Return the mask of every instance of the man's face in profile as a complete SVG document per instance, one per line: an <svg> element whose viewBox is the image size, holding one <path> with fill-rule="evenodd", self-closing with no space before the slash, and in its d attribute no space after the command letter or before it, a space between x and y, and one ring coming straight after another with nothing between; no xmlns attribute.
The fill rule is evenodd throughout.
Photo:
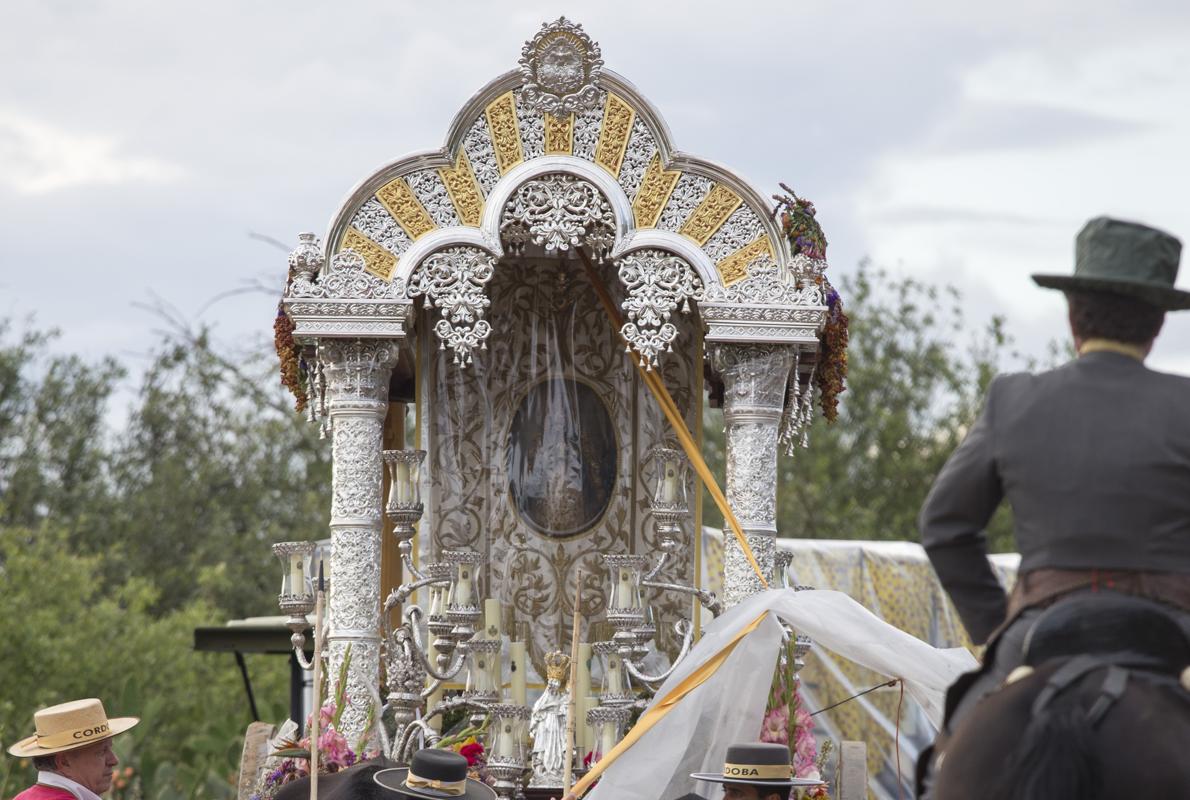
<svg viewBox="0 0 1190 800"><path fill-rule="evenodd" d="M111 738L97 743L58 754L57 758L58 772L84 786L97 794L102 794L111 788L114 769L119 762L112 749Z"/></svg>
<svg viewBox="0 0 1190 800"><path fill-rule="evenodd" d="M780 796L777 792L771 792L761 795L761 790L758 786L743 784L724 784L724 800L777 800Z"/></svg>

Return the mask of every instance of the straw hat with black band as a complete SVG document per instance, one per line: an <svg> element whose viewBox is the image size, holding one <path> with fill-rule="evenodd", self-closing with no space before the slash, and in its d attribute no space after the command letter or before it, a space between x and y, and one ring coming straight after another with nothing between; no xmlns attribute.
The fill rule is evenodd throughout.
<svg viewBox="0 0 1190 800"><path fill-rule="evenodd" d="M804 787L822 785L823 781L794 778L789 751L785 745L774 743L745 743L728 746L722 773L692 773L691 777L697 780L725 784L743 784L777 789L787 787Z"/></svg>
<svg viewBox="0 0 1190 800"><path fill-rule="evenodd" d="M468 764L466 758L450 750L424 749L414 753L409 767L384 769L374 774L373 779L380 786L394 793L419 800L454 800L461 797L470 800L496 800L497 795L493 789L483 782L468 778Z"/></svg>
<svg viewBox="0 0 1190 800"><path fill-rule="evenodd" d="M111 738L132 728L139 722L139 718L131 717L108 718L100 700L95 698L89 698L48 707L34 713L35 734L7 748L10 755L22 758L44 756L71 750Z"/></svg>
<svg viewBox="0 0 1190 800"><path fill-rule="evenodd" d="M1036 274L1031 277L1039 286L1067 291L1095 291L1132 296L1167 311L1190 309L1190 292L1174 288L1180 262L1181 242L1170 234L1142 224L1104 217L1089 220L1077 236L1074 273L1069 275Z"/></svg>

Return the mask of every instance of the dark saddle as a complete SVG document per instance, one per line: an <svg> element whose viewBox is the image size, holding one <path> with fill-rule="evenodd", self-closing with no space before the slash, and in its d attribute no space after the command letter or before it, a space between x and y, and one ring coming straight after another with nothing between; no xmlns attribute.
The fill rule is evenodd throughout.
<svg viewBox="0 0 1190 800"><path fill-rule="evenodd" d="M1036 619L1025 638L1023 663L1036 667L1054 658L1082 655L1116 655L1139 666L1179 675L1190 662L1190 639L1180 623L1165 607L1147 599L1111 592L1096 592L1070 596L1053 605Z"/></svg>
<svg viewBox="0 0 1190 800"><path fill-rule="evenodd" d="M1130 676L1179 688L1179 677L1190 665L1190 637L1175 617L1161 605L1145 599L1111 592L1081 594L1066 598L1044 612L1030 628L1024 643L1024 665L1038 667L1058 659L1067 659L1047 680L1045 688L1035 698L1032 708L1033 715L1041 713L1058 694L1080 682L1091 673L1104 669L1103 680L1095 699L1087 710L1087 720L1093 727L1124 693Z"/></svg>

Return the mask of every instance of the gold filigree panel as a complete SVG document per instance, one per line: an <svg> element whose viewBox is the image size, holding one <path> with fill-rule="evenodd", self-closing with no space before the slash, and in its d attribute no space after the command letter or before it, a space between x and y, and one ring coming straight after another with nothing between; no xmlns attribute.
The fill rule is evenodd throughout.
<svg viewBox="0 0 1190 800"><path fill-rule="evenodd" d="M504 175L511 169L524 160L514 95L511 91L490 102L485 111L490 135L500 174Z"/></svg>
<svg viewBox="0 0 1190 800"><path fill-rule="evenodd" d="M733 191L724 185L715 183L678 232L691 238L701 246L705 244L727 219L742 203L742 199Z"/></svg>
<svg viewBox="0 0 1190 800"><path fill-rule="evenodd" d="M729 286L745 278L748 266L758 258L766 255L771 258L776 258L768 236L762 236L720 260L716 266L724 286Z"/></svg>
<svg viewBox="0 0 1190 800"><path fill-rule="evenodd" d="M398 178L383 186L376 194L377 199L383 205L411 239L416 239L434 229L436 225L428 212L406 181L402 178Z"/></svg>
<svg viewBox="0 0 1190 800"><path fill-rule="evenodd" d="M572 155L573 149L573 134L575 115L571 113L560 117L550 113L544 113L544 120L545 140L544 151L546 155Z"/></svg>
<svg viewBox="0 0 1190 800"><path fill-rule="evenodd" d="M662 169L660 153L655 153L645 172L633 203L633 210L637 228L651 228L655 227L681 175L680 169L671 171Z"/></svg>
<svg viewBox="0 0 1190 800"><path fill-rule="evenodd" d="M352 249L364 259L366 270L376 276L387 281L391 281L396 267L397 257L366 236L355 227L349 227L343 241L340 250Z"/></svg>
<svg viewBox="0 0 1190 800"><path fill-rule="evenodd" d="M635 118L635 111L627 102L613 93L609 92L605 104L604 114L594 160L614 177L618 177Z"/></svg>
<svg viewBox="0 0 1190 800"><path fill-rule="evenodd" d="M464 226L478 227L481 221L484 204L484 197L467 154L464 150L460 151L453 168L445 167L438 170L440 176L458 216Z"/></svg>

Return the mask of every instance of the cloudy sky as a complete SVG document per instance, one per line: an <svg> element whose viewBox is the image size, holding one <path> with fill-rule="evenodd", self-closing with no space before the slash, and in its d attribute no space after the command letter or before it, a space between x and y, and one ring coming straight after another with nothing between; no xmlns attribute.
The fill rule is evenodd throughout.
<svg viewBox="0 0 1190 800"><path fill-rule="evenodd" d="M302 229L321 232L349 189L381 164L410 152L439 147L454 112L489 79L515 66L521 45L544 21L565 13L600 41L607 66L632 80L661 109L681 149L731 166L769 193L783 180L817 203L835 272L850 271L861 258L963 289L973 325L1001 312L1026 350L1064 335L1061 296L1033 288L1030 272L1071 270L1073 237L1084 220L1101 212L1141 220L1190 238L1190 3L1172 2L816 2L556 2L207 2L6 0L0 15L0 112L0 318L34 315L38 325L62 328L62 350L143 358L159 321L132 305L159 296L230 344L269 338L276 297L254 292L209 303L218 295L256 282L280 288L285 254L251 232L293 243ZM1150 363L1190 375L1190 311L1169 321ZM1190 265L1178 285L1190 289Z"/></svg>

